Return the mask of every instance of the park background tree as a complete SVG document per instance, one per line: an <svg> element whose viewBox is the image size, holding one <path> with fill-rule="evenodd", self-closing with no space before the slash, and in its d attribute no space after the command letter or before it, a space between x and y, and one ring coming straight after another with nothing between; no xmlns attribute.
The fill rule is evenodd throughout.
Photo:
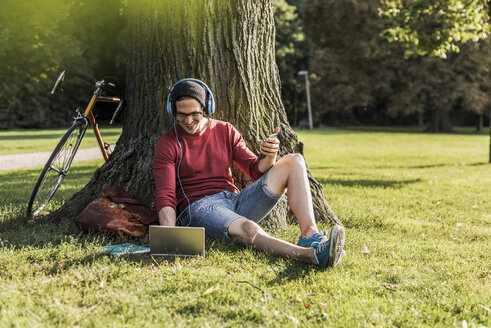
<svg viewBox="0 0 491 328"><path fill-rule="evenodd" d="M298 126L307 116L307 108L305 98L305 88L304 79L299 77L298 72L302 70L309 70L313 46L311 40L305 35L303 25L304 4L303 0L275 0L274 12L274 16L276 31L276 60L279 70L281 82L281 94L283 103L290 123L294 126Z"/></svg>
<svg viewBox="0 0 491 328"><path fill-rule="evenodd" d="M164 112L167 95L172 85L184 77L197 77L206 82L214 93L217 109L214 118L229 121L242 133L248 146L258 154L259 142L272 132L277 125L281 127L279 138L281 142L280 155L296 152L302 153L302 145L289 125L280 96L280 84L274 49L275 35L273 12L273 1L252 2L245 0L231 1L227 0L205 1L191 0L178 2L168 0L130 2L128 10L129 22L128 28L129 48L128 55L125 122L121 136L108 162L96 171L89 184L60 209L50 215L56 220L76 215L107 186L118 185L130 191L148 204L153 203L155 191L152 170L153 149L158 139L175 121ZM316 218L333 223L339 221L324 199L321 185L309 174ZM269 216L265 223L271 227L286 224L287 208L285 199ZM237 186L243 187L251 181L235 168L233 172Z"/></svg>
<svg viewBox="0 0 491 328"><path fill-rule="evenodd" d="M65 127L77 107L91 96L84 81L75 79L67 80L64 86L64 93L52 97L49 93L55 80L62 69L76 70L92 76L111 76L117 78L123 85L126 72L125 34L126 30L126 3L121 0L108 0L100 1L92 0L67 2L62 0L30 1L2 0L0 6L0 129L17 128L36 128Z"/></svg>
<svg viewBox="0 0 491 328"><path fill-rule="evenodd" d="M296 126L306 117L306 104L304 82L297 74L300 69L310 71L315 124L323 125L363 124L386 125L426 125L430 131L449 131L453 125L474 125L477 130L487 124L489 112L489 37L476 43L474 39L463 45L454 41L461 51L457 53L445 50L448 59L435 60L429 55L418 55L416 51L408 51L414 44L407 46L396 25L399 19L393 15L382 15L384 8L390 9L388 0L381 3L377 0L359 1L275 0L276 60L280 73L282 98L290 123ZM49 0L41 2L5 0L0 3L0 74L4 77L0 95L2 102L0 109L0 128L40 128L65 126L73 114L74 109L87 99L84 82L74 79L67 81L64 94L50 97L49 92L52 83L62 68L75 69L98 78L115 75L124 86L126 73L127 0L83 1L65 2L61 0ZM438 7L430 7L425 12L413 10L415 21L427 24L423 29L426 40L432 36L431 27L437 25L440 37L446 33L437 23L430 25L436 16L428 13ZM446 94L445 101L436 108L429 99L437 99ZM400 36L398 40L390 43L386 40L395 33ZM401 2L394 5L414 7L414 3ZM478 20L483 20L481 6L477 12ZM450 80L451 84L435 83L439 80ZM452 33L465 27L456 26ZM429 3L421 2L419 6L423 8ZM447 15L444 26L453 15ZM411 12L403 8L398 10L407 13ZM460 17L454 24L462 24Z"/></svg>
<svg viewBox="0 0 491 328"><path fill-rule="evenodd" d="M416 1L382 0L379 15L385 19L387 27L382 34L391 42L400 42L406 49L405 56L420 55L426 55L447 58L447 52L460 52L460 44L465 44L470 41L484 41L484 52L487 56L482 64L488 65L484 70L487 77L481 85L477 83L470 83L473 95L478 97L471 97L478 103L489 108L490 143L489 148L489 160L491 164L491 103L488 98L482 102L481 91L489 91L489 38L491 31L491 1L487 0L466 1L456 0Z"/></svg>
<svg viewBox="0 0 491 328"><path fill-rule="evenodd" d="M460 51L461 45L470 41L475 42L487 39L491 31L489 23L489 8L490 4L489 0L464 1L460 0L438 0L430 1L420 0L416 1L396 0L380 0L379 15L384 19L386 26L382 34L388 41L401 43L405 49L405 57L416 55L421 56L428 55L436 57L446 58L449 53Z"/></svg>
<svg viewBox="0 0 491 328"><path fill-rule="evenodd" d="M35 3L11 1L6 0L0 3L0 75L1 79L0 96L0 128L21 127L43 127L46 120L52 113L49 109L49 102L43 91L47 90L52 82L48 79L58 68L60 58L73 56L77 49L76 41L72 40L69 35L59 34L58 25L49 24L57 18L62 20L66 17L67 5L60 4L55 0ZM51 120L55 122L61 117L55 114Z"/></svg>
<svg viewBox="0 0 491 328"><path fill-rule="evenodd" d="M388 27L395 24L379 14L382 9L379 0L357 1L306 0L304 7L305 12L303 16L308 18L304 23L306 36L311 39L314 46L311 66L313 74L312 79L312 100L317 122L332 125L345 124L426 125L429 132L451 131L454 123L467 124L471 122L484 121L480 113L484 113L490 103L487 91L489 87L489 38L463 45L460 53L446 51L447 59L408 51L407 46L400 42L389 42L382 36L388 34Z"/></svg>

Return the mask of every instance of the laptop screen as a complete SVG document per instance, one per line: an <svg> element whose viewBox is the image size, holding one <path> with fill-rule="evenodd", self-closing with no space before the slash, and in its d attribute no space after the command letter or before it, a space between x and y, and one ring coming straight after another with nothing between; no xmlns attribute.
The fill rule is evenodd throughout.
<svg viewBox="0 0 491 328"><path fill-rule="evenodd" d="M151 255L158 256L190 256L205 255L205 229L201 227L187 227L165 226L152 225L149 227L150 249Z"/></svg>

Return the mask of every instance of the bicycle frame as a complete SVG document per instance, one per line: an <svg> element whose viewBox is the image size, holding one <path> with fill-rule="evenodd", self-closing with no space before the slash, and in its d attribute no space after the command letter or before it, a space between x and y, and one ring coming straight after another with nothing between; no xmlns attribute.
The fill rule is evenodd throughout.
<svg viewBox="0 0 491 328"><path fill-rule="evenodd" d="M99 102L121 103L121 99L117 97L100 96L100 88L97 88L85 110L84 114L88 119L92 127L98 142L101 151L105 161L109 160L108 159L108 154L103 142L101 135L98 128L98 124L96 123L95 118L92 111L98 101Z"/></svg>
<svg viewBox="0 0 491 328"><path fill-rule="evenodd" d="M90 83L95 83L96 89L88 105L87 106L83 115L85 117L89 120L90 124L93 129L98 142L98 144L105 161L108 161L108 156L107 151L98 128L95 118L92 112L94 107L97 102L104 102L119 103L115 111L111 120L110 124L112 124L117 115L120 110L123 103L122 99L118 97L102 96L100 95L102 90L105 90L106 84L105 80L98 81L90 77L80 73L76 72L71 72L71 74L80 78ZM55 94L56 90L63 82L65 78L66 71L64 69L59 76L50 94ZM115 85L111 83L107 84L111 86Z"/></svg>

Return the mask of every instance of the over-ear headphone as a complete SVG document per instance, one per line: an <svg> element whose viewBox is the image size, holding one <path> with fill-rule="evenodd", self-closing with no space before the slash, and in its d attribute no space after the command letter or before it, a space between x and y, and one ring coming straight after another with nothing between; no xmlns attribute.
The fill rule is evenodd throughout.
<svg viewBox="0 0 491 328"><path fill-rule="evenodd" d="M204 112L208 115L210 115L214 113L215 108L215 104L213 95L211 91L207 85L203 82L197 79L191 78L186 78L179 81L173 85L171 89L167 98L167 102L166 106L167 112L169 115L176 116L175 107L172 103L171 100L171 95L175 87L179 84L186 81L192 81L197 83L201 85L205 90L207 94L207 99L206 104L204 108Z"/></svg>

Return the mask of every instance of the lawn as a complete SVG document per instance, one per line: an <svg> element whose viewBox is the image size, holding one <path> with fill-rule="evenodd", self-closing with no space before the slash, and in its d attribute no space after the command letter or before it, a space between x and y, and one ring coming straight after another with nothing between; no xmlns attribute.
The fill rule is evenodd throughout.
<svg viewBox="0 0 491 328"><path fill-rule="evenodd" d="M0 131L0 155L9 154L24 153L46 151L52 151L70 126L68 124L67 127L62 129L40 130L14 130ZM115 144L121 133L121 127L100 127L100 132L103 139L106 143ZM98 146L93 130L90 125L80 147L85 148Z"/></svg>
<svg viewBox="0 0 491 328"><path fill-rule="evenodd" d="M106 236L86 236L70 221L57 225L45 222L26 224L22 213L39 170L0 171L0 326L41 327L49 326L118 327L189 327L283 326L314 327L421 327L491 327L491 164L487 163L490 138L484 135L401 133L331 130L298 131L309 169L323 185L326 199L347 230L346 255L341 266L333 270L324 270L291 260L278 258L232 243L207 241L207 256L191 259L152 258L146 255L112 257L98 253L97 247L121 242ZM62 201L85 184L102 161L75 164L60 195ZM298 229L293 225L271 233L294 243L298 238Z"/></svg>

